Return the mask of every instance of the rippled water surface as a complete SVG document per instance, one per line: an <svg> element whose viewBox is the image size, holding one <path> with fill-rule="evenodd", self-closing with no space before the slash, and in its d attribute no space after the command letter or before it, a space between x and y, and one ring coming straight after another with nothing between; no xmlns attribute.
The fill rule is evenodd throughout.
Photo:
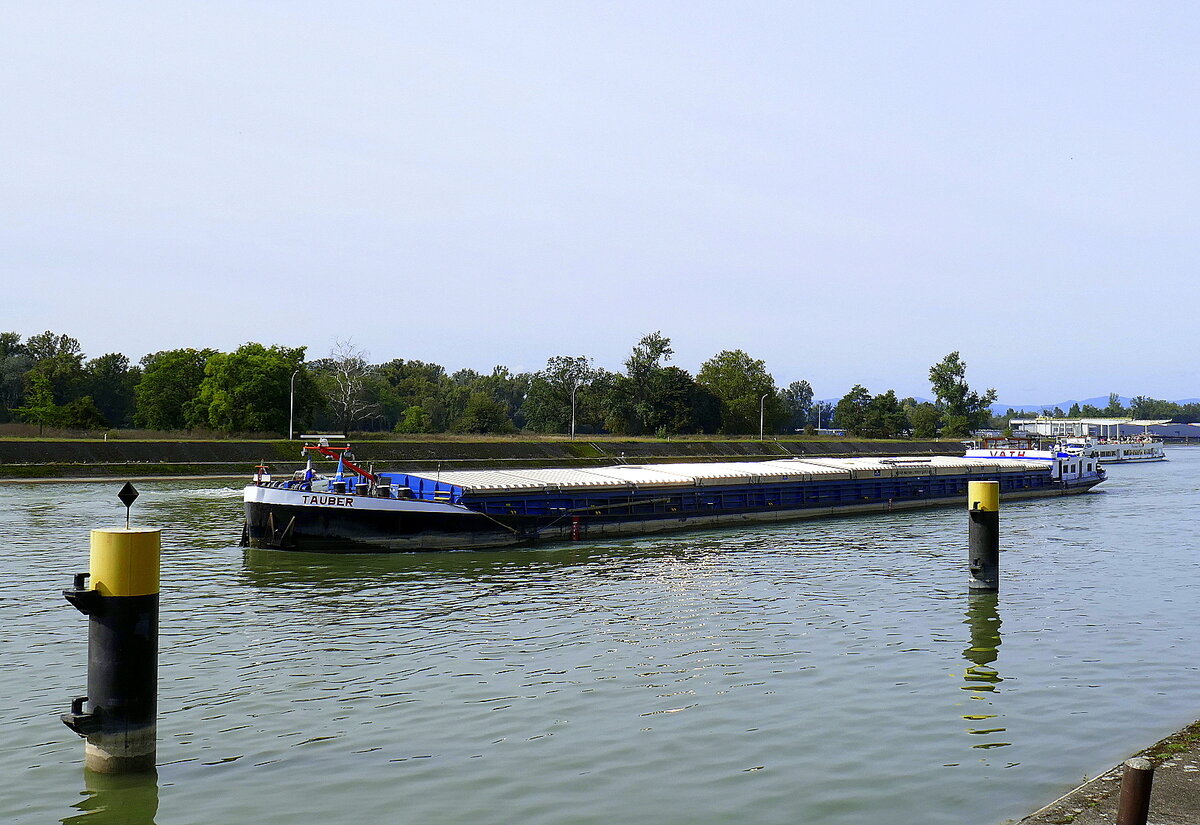
<svg viewBox="0 0 1200 825"><path fill-rule="evenodd" d="M333 557L240 550L240 492L224 481L141 482L134 522L164 527L158 779L108 781L82 772L82 742L57 720L86 684L86 621L59 594L87 564L87 529L121 522L116 483L4 485L0 522L4 537L0 701L0 821L102 823L611 823L995 823L1023 815L1200 714L1197 629L1200 625L1200 448L1175 448L1166 464L1114 466L1101 493L1005 506L1002 516L1002 593L998 599L966 593L966 515L956 508L509 552Z"/></svg>

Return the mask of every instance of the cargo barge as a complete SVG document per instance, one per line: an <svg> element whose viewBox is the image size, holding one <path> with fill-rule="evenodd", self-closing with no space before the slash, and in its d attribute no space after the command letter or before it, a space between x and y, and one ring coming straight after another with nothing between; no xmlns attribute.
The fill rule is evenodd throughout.
<svg viewBox="0 0 1200 825"><path fill-rule="evenodd" d="M1052 459L928 457L783 459L766 461L607 466L582 469L571 468L453 471L436 473L372 472L355 466L344 454L346 447L305 447L339 462L332 477L319 476L312 464L283 481L261 476L244 490L245 517L242 545L312 552L358 553L499 548L551 541L585 540L699 528L859 513L892 511L963 503L969 481L998 480L1003 500L1084 493L1105 479L1104 471L1093 463L1064 453Z"/></svg>

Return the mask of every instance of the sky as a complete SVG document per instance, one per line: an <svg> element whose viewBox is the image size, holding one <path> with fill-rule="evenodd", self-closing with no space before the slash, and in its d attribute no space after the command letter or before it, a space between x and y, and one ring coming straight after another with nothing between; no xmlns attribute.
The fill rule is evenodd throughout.
<svg viewBox="0 0 1200 825"><path fill-rule="evenodd" d="M693 372L720 350L742 349L764 362L780 386L805 378L819 397L839 397L852 386L929 397L928 367L959 350L974 388L996 387L1001 403L1040 403L1116 393L1171 399L1200 396L1195 368L1200 160L1199 6L1185 3L1023 2L389 2L36 3L0 4L0 331L69 333L90 356L192 347L231 350L248 341L304 347L316 359L346 338L377 362L409 357L456 368L538 370L551 355L585 355L614 370L641 336L659 329L674 343L675 363Z"/></svg>

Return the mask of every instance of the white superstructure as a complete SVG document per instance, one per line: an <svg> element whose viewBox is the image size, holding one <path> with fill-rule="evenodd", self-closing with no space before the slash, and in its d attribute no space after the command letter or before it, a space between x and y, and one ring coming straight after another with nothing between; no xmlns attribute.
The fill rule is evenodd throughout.
<svg viewBox="0 0 1200 825"><path fill-rule="evenodd" d="M1093 457L1105 464L1159 461L1166 460L1166 456L1163 442L1155 440L1132 439L1113 442L1103 440L1097 441L1091 439L1081 440L1076 439L1062 442L1061 447L1065 452Z"/></svg>

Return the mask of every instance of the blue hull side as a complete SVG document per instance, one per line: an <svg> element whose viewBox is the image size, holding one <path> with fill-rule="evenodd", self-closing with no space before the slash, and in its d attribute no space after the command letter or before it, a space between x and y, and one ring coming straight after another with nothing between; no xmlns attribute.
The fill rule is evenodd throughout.
<svg viewBox="0 0 1200 825"><path fill-rule="evenodd" d="M624 500L618 507L600 499L581 507L560 507L545 513L516 513L515 500L467 503L474 512L386 512L246 502L245 545L311 552L352 553L501 548L541 542L638 535L693 529L946 506L964 506L966 485L946 484L939 495L928 485L910 485L903 497L895 490L875 490L869 479L833 496L830 487L819 491L805 502L805 490L794 490L792 498L759 490L770 498L751 505L720 506L737 491L726 490L720 499L714 490L672 494L654 490ZM1024 480L1005 473L1001 495L1003 501L1083 493L1100 482L1100 478L1067 485L1040 477ZM543 505L549 500L544 496L527 499Z"/></svg>

